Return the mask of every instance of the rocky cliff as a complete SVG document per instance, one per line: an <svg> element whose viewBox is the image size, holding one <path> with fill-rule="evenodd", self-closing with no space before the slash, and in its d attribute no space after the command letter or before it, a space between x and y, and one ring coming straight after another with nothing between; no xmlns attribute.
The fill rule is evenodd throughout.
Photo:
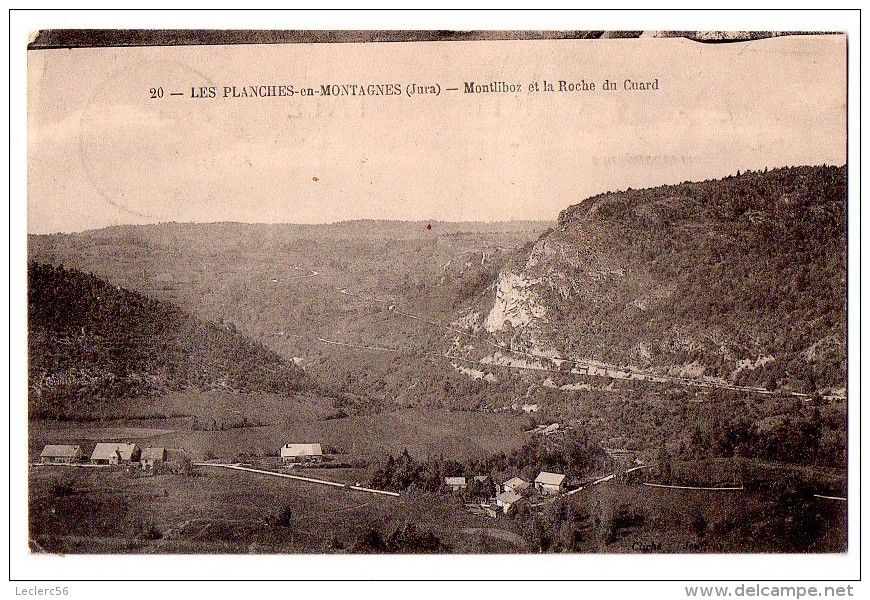
<svg viewBox="0 0 870 600"><path fill-rule="evenodd" d="M490 288L457 314L454 326L488 334L475 343L456 343L453 351L478 360L592 373L599 371L694 378L705 381L807 392L837 390L846 384L846 167L789 168L740 174L724 179L602 194L565 209L554 227L505 265Z"/></svg>

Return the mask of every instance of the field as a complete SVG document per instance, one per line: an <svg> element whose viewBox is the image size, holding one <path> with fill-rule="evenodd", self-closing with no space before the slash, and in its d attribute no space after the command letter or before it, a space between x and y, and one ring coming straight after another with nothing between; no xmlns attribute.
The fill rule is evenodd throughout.
<svg viewBox="0 0 870 600"><path fill-rule="evenodd" d="M452 498L430 495L404 495L397 499L256 474L208 468L197 469L193 475L163 475L135 478L117 468L32 467L30 477L30 532L36 550L65 553L283 553L362 552L379 551L372 532L383 539L405 540L409 522L418 533L434 532L441 551L466 552L510 552L524 549L510 519L492 520L467 514ZM276 513L288 506L292 513L287 522L275 523Z"/></svg>
<svg viewBox="0 0 870 600"><path fill-rule="evenodd" d="M637 452L652 467L636 472L628 481L589 486L563 500L548 501L533 510L494 520L469 514L458 496L418 485L399 488L399 499L257 474L197 466L193 473L135 477L120 468L32 466L30 481L30 533L37 549L69 553L417 552L472 552L557 551L618 553L777 552L841 552L846 550L846 503L814 495L846 496L845 470L751 458L668 459L667 469L655 451ZM398 456L405 450L425 467L457 460L467 476L475 460L526 453L525 443L542 439L529 433L530 417L509 412L460 412L420 408L328 419L329 404L312 397L283 398L272 395L186 392L153 399L166 418L73 422L33 421L30 425L30 458L36 462L43 444L78 443L88 454L96 441L122 440L183 451L195 461L214 459L276 469L278 448L286 442L320 442L338 465L303 469L298 474L343 483L369 485L387 455ZM741 486L745 489L725 492L652 488L642 482L705 486ZM484 467L498 482L518 473L534 478L538 468L520 467ZM252 424L271 415L271 425L207 428L236 422L241 414ZM292 515L285 524L275 524L285 506ZM545 442L558 447L560 435ZM594 470L613 466L587 465Z"/></svg>
<svg viewBox="0 0 870 600"><path fill-rule="evenodd" d="M459 498L427 493L403 493L399 499L250 473L198 466L192 475L175 474L135 477L120 468L32 466L30 478L30 527L35 549L63 553L118 553L377 552L392 551L511 552L525 550L525 542L510 519L492 520L466 513ZM302 475L346 483L369 482L371 475L368 462L406 450L422 459L441 456L466 460L517 449L527 440L528 419L513 414L459 413L436 409L415 409L340 418L323 418L329 405L312 398L281 398L269 395L190 392L150 399L166 418L71 422L35 421L30 422L30 459L37 462L41 448L48 443L77 443L89 454L96 441L133 441L142 446L164 446L177 453L181 448L194 460L213 459L274 464L279 448L286 442L320 442L340 463L358 464L357 468L309 468ZM230 423L243 414L252 422L268 419L281 425L230 427L213 430L194 428L194 417L171 414L197 415L196 427ZM276 515L286 506L293 512L289 524L275 525Z"/></svg>
<svg viewBox="0 0 870 600"><path fill-rule="evenodd" d="M588 486L570 497L546 501L534 510L525 509L514 517L487 518L466 513L458 496L413 492L389 497L258 474L199 466L190 473L136 478L122 468L33 466L30 473L30 527L34 550L65 553L319 553L413 551L438 552L481 552L554 551L626 553L839 552L846 551L846 503L815 497L803 489L773 483L726 491L651 488L641 484L655 473ZM305 469L303 475L351 483L365 474L359 469ZM694 466L700 470L723 469L721 464Z"/></svg>
<svg viewBox="0 0 870 600"><path fill-rule="evenodd" d="M775 492L768 490L705 491L653 488L637 485L605 484L588 488L568 499L583 514L590 515L589 521L580 530L582 539L576 551L616 553L740 553L754 552L844 552L846 548L846 503L816 498L808 498L787 503ZM610 521L606 527L594 527L596 519Z"/></svg>
<svg viewBox="0 0 870 600"><path fill-rule="evenodd" d="M516 415L504 413L449 412L445 410L409 409L385 413L324 420L313 419L300 415L298 419L287 418L283 424L257 427L239 427L213 431L191 429L189 419L158 419L130 422L126 428L116 424L32 422L30 430L31 459L36 459L42 447L50 443L81 443L86 453L95 440L115 441L128 440L144 446L160 446L185 449L194 461L208 457L232 460L240 456L275 456L284 443L318 442L333 449L345 459L368 459L388 453L397 454L406 449L413 455L423 457L443 455L455 459L481 458L487 455L520 447L526 439L527 419Z"/></svg>

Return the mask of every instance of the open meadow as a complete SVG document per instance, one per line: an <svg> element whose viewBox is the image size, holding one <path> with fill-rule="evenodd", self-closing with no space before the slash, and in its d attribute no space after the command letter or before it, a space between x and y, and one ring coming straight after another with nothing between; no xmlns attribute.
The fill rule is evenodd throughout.
<svg viewBox="0 0 870 600"><path fill-rule="evenodd" d="M121 468L107 468L32 466L30 478L30 527L34 550L63 553L282 553L386 552L390 542L405 551L510 552L526 549L523 541L508 518L498 522L466 513L453 498L429 494L417 494L388 497L257 474L214 468L196 468L191 474L133 477Z"/></svg>
<svg viewBox="0 0 870 600"><path fill-rule="evenodd" d="M271 425L236 427L220 430L192 429L190 419L182 418L156 419L129 422L125 428L116 423L31 422L30 429L31 458L35 458L45 443L92 443L96 440L137 442L141 446L159 446L183 449L195 460L214 458L233 460L241 456L276 456L281 446L289 442L318 442L332 449L344 459L366 461L375 456L399 453L406 449L412 454L420 456L442 456L459 459L481 458L487 455L519 448L527 438L528 421L524 417L509 413L454 412L432 409L409 409L376 414L323 420L301 418Z"/></svg>

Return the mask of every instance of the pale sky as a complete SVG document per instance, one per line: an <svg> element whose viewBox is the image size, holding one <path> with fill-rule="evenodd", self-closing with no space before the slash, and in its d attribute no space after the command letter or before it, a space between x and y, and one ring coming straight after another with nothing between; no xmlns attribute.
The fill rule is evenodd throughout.
<svg viewBox="0 0 870 600"><path fill-rule="evenodd" d="M740 170L806 164L845 164L846 143L846 41L844 36L801 36L731 44L703 44L681 39L593 40L329 44L46 50L28 52L28 229L30 233L70 232L128 223L233 221L319 223L350 219L465 220L555 219L564 208L598 192L725 176ZM319 87L330 84L434 84L461 89L437 96L395 97L191 99L191 86L222 86L286 85ZM607 78L618 83L616 92L528 93L530 82L587 80L599 86ZM464 94L465 81L483 83L495 80L521 84L521 94ZM658 81L659 91L623 91L623 80ZM164 98L149 99L151 87L163 87Z"/></svg>

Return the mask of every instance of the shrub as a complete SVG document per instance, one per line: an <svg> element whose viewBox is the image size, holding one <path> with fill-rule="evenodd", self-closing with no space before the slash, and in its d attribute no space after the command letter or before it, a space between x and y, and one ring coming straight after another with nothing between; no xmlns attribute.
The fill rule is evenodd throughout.
<svg viewBox="0 0 870 600"><path fill-rule="evenodd" d="M693 531L698 538L703 538L706 534L708 527L708 521L701 513L697 513L692 519L690 524Z"/></svg>
<svg viewBox="0 0 870 600"><path fill-rule="evenodd" d="M273 510L268 513L265 519L266 524L273 527L290 527L293 520L293 515L292 508L288 505L284 505L283 507L277 510Z"/></svg>
<svg viewBox="0 0 870 600"><path fill-rule="evenodd" d="M67 480L65 481L59 481L54 484L52 492L55 497L67 497L72 495L76 492L71 481Z"/></svg>
<svg viewBox="0 0 870 600"><path fill-rule="evenodd" d="M408 522L396 529L389 537L387 541L388 550L393 552L410 553L434 553L439 551L443 548L440 540L433 532L426 530L420 530L412 523Z"/></svg>
<svg viewBox="0 0 870 600"><path fill-rule="evenodd" d="M147 540L152 541L162 539L163 535L162 531L151 521L140 521L134 525L132 538L140 540Z"/></svg>
<svg viewBox="0 0 870 600"><path fill-rule="evenodd" d="M387 546L380 534L378 530L372 528L368 528L357 537L353 546L354 552L363 553L382 553L387 551Z"/></svg>

